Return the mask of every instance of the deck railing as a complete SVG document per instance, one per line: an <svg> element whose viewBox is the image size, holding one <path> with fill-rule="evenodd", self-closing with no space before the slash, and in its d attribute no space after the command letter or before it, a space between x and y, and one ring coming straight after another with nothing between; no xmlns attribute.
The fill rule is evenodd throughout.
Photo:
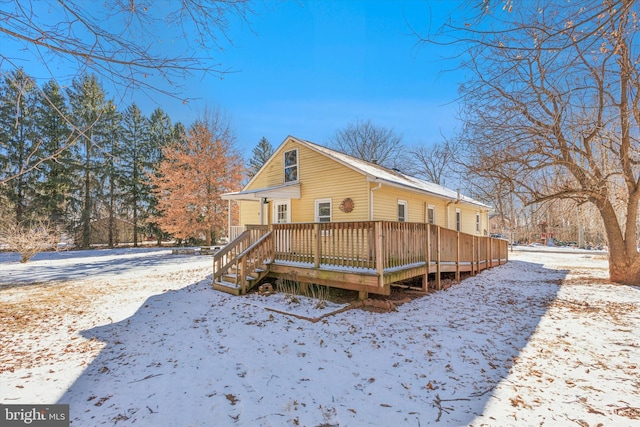
<svg viewBox="0 0 640 427"><path fill-rule="evenodd" d="M455 264L464 270L475 271L497 264L507 256L507 241L468 234L429 224L417 223L380 221L361 222L301 223L272 224L274 236L275 261L295 263L312 264L316 267L341 267L358 270L392 269L414 264Z"/></svg>
<svg viewBox="0 0 640 427"><path fill-rule="evenodd" d="M214 282L230 271L235 271L235 284L245 292L246 277L256 271L269 269L284 264L304 270L311 268L331 271L354 278L353 272L360 277L376 277L374 288L383 291L391 283L419 276L423 276L423 287L427 289L428 274L435 273L436 288L440 289L441 273L454 273L459 281L461 272L475 273L506 262L508 258L508 244L506 240L468 234L430 224L383 221L364 221L360 222L295 223L275 224L268 226L248 226L240 236L214 255ZM361 289L347 281L341 285L347 288ZM310 277L317 280L321 277L310 273Z"/></svg>

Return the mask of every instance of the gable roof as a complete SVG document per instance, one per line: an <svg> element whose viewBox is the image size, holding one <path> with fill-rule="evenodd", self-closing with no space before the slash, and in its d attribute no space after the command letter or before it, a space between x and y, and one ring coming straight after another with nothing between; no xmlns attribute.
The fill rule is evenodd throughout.
<svg viewBox="0 0 640 427"><path fill-rule="evenodd" d="M491 209L490 206L474 199L460 194L456 191L434 183L404 174L396 170L389 169L377 164L365 161L343 153L318 145L312 142L289 136L285 141L291 139L348 167L353 170L365 175L370 182L377 182L425 193L447 199L477 206L486 209Z"/></svg>
<svg viewBox="0 0 640 427"><path fill-rule="evenodd" d="M386 168L380 165L362 160L354 157L302 139L289 135L275 151L254 177L249 181L242 191L222 195L222 199L249 199L267 197L269 192L292 191L297 191L295 198L299 198L299 184L295 183L282 185L263 189L246 190L256 178L282 151L287 142L291 140L331 159L361 174L365 175L368 181L384 184L431 195L451 201L473 205L485 209L493 209L489 205L460 194L456 191L434 183L404 174L398 171Z"/></svg>

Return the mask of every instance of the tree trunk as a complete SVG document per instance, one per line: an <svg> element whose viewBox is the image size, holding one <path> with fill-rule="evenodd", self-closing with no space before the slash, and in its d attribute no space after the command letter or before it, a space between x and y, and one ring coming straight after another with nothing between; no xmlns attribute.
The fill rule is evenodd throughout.
<svg viewBox="0 0 640 427"><path fill-rule="evenodd" d="M211 246L212 242L213 227L211 225L207 230L205 236L206 234L205 241L205 245L207 246Z"/></svg>
<svg viewBox="0 0 640 427"><path fill-rule="evenodd" d="M625 285L640 285L640 255L637 251L634 253L622 253L610 252L609 257L609 264L610 280L613 282Z"/></svg>
<svg viewBox="0 0 640 427"><path fill-rule="evenodd" d="M627 227L634 227L630 232L633 237L632 241L628 241L624 238L630 234L628 233L623 234L613 207L610 203L606 202L598 207L605 227L609 248L609 275L612 282L628 285L640 285L640 254L637 249L635 240L635 224L627 222Z"/></svg>

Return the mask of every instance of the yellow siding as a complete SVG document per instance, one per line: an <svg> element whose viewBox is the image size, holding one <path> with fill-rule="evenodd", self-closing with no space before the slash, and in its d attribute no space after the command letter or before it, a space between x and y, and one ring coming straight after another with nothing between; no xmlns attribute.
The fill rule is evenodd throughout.
<svg viewBox="0 0 640 427"><path fill-rule="evenodd" d="M488 220L486 211L481 212L481 225L480 232L476 233L475 219L476 212L480 212L477 207L458 203L452 203L447 206L450 201L425 194L417 193L395 187L386 186L383 184L382 188L373 191L374 209L373 220L381 220L398 221L398 200L407 201L408 222L427 222L427 206L433 206L435 210L435 224L444 227L455 229L456 225L455 219L456 209L460 209L462 220L462 232L482 235ZM371 185L372 189L376 187L375 183ZM447 222L447 212L449 220Z"/></svg>
<svg viewBox="0 0 640 427"><path fill-rule="evenodd" d="M261 204L259 201L240 201L239 204L240 218L239 220L241 225L252 224L260 224L260 220L259 211ZM266 211L266 205L265 207L265 218L264 223L267 224Z"/></svg>

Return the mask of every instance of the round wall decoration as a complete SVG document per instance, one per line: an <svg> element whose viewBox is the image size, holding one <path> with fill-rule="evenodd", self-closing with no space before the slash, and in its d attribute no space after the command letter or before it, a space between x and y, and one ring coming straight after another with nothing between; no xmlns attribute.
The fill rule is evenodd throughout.
<svg viewBox="0 0 640 427"><path fill-rule="evenodd" d="M342 212L349 213L354 209L354 203L352 199L350 198L345 198L340 205L339 208Z"/></svg>

